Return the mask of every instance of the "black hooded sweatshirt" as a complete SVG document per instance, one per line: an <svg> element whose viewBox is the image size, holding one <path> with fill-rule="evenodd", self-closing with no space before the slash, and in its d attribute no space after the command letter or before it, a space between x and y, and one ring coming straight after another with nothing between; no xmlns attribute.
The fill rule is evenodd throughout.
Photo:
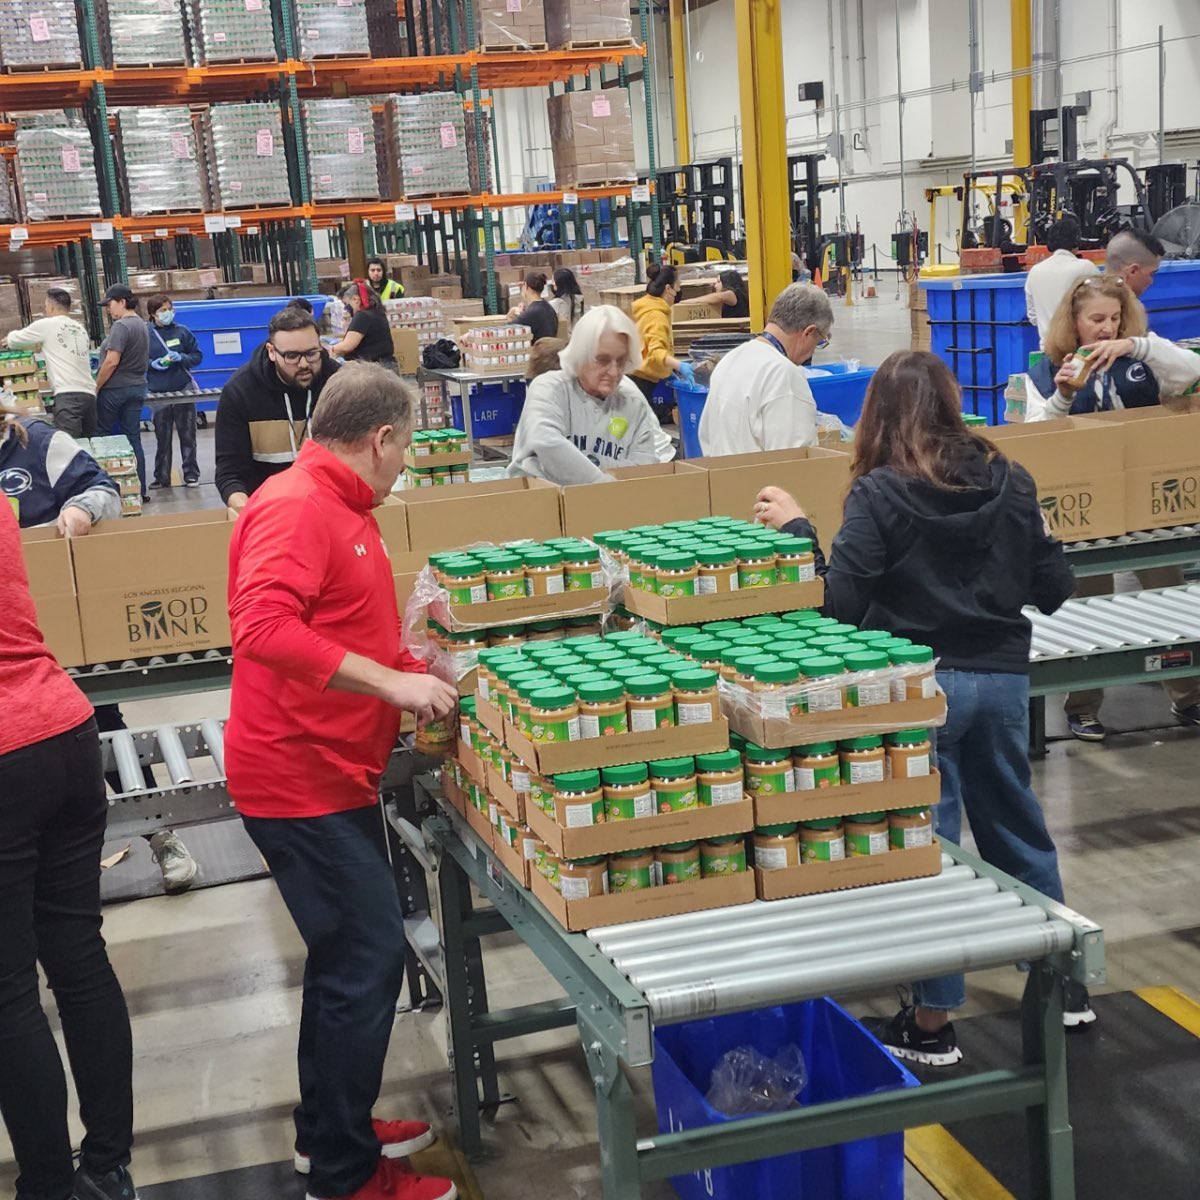
<svg viewBox="0 0 1200 1200"><path fill-rule="evenodd" d="M882 467L855 481L846 500L842 527L834 539L828 565L818 549L817 572L825 577L826 611L837 619L871 629L885 630L933 648L941 668L970 671L1027 674L1032 628L1021 608L1032 604L1045 614L1053 613L1073 594L1076 584L1060 543L1046 533L1034 483L1024 468L997 454L989 463L982 443L967 443L953 470L955 488L942 488ZM784 526L786 532L815 539L814 529L801 518Z"/></svg>
<svg viewBox="0 0 1200 1200"><path fill-rule="evenodd" d="M268 478L291 465L308 431L308 421L326 383L340 366L323 351L321 364L309 389L286 388L269 357L265 343L255 350L250 360L232 375L221 390L216 416L215 449L215 481L224 502L237 491L252 495ZM292 424L289 433L289 404Z"/></svg>

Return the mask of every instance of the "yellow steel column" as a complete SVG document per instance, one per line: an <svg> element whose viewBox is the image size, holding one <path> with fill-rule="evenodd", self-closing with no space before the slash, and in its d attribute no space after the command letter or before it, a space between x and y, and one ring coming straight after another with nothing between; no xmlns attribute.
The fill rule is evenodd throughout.
<svg viewBox="0 0 1200 1200"><path fill-rule="evenodd" d="M791 257L783 78L780 0L735 0L743 154L745 219L752 328L761 330L774 297L791 281Z"/></svg>
<svg viewBox="0 0 1200 1200"><path fill-rule="evenodd" d="M1013 165L1019 167L1030 165L1031 149L1030 116L1032 108L1033 80L1029 73L1012 78L1013 142ZM1032 67L1032 39L1031 0L1010 0L1011 18L1012 71L1030 71Z"/></svg>
<svg viewBox="0 0 1200 1200"><path fill-rule="evenodd" d="M688 68L686 45L684 0L670 0L669 10L670 18L670 38L673 86L674 114L677 163L683 165L691 162L691 137L690 114L688 102L687 75Z"/></svg>

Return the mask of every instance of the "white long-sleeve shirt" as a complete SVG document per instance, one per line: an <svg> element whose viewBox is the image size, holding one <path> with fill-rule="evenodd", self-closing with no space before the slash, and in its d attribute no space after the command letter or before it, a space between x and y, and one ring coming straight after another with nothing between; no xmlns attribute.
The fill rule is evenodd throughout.
<svg viewBox="0 0 1200 1200"><path fill-rule="evenodd" d="M705 456L731 455L817 445L816 405L804 372L771 344L755 338L727 354L714 369L698 430L702 450Z"/></svg>
<svg viewBox="0 0 1200 1200"><path fill-rule="evenodd" d="M1025 284L1026 307L1029 321L1038 328L1039 342L1043 341L1060 302L1078 279L1101 274L1096 264L1078 257L1070 250L1060 249L1029 269Z"/></svg>
<svg viewBox="0 0 1200 1200"><path fill-rule="evenodd" d="M79 393L96 395L96 386L90 369L88 333L82 324L69 316L60 315L39 318L23 329L14 331L7 336L8 346L13 349L31 349L41 344L46 361L46 367L53 394Z"/></svg>

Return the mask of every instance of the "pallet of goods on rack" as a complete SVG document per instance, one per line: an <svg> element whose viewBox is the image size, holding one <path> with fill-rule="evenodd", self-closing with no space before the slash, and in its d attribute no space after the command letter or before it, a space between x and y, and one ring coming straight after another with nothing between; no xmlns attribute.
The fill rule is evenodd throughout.
<svg viewBox="0 0 1200 1200"><path fill-rule="evenodd" d="M77 68L83 65L75 0L6 0L0 7L0 66L6 73L21 73L53 69Z"/></svg>
<svg viewBox="0 0 1200 1200"><path fill-rule="evenodd" d="M21 209L27 219L34 222L74 217L100 217L102 209L91 133L80 110L18 114L15 118L16 167Z"/></svg>
<svg viewBox="0 0 1200 1200"><path fill-rule="evenodd" d="M158 107L118 108L115 112L118 149L117 161L124 189L123 209L132 216L200 212L204 209L203 175L191 110L185 106L169 105Z"/></svg>
<svg viewBox="0 0 1200 1200"><path fill-rule="evenodd" d="M196 62L203 65L277 61L274 26L270 0L189 0L189 23Z"/></svg>
<svg viewBox="0 0 1200 1200"><path fill-rule="evenodd" d="M548 115L556 181L563 188L614 184L625 180L636 182L638 176L634 146L632 115L628 92L623 89L604 89L599 91L581 91L562 93L548 98Z"/></svg>
<svg viewBox="0 0 1200 1200"><path fill-rule="evenodd" d="M263 208L291 203L291 195L283 134L281 109L277 103L214 104L200 119L205 141L210 193L209 206L211 210Z"/></svg>
<svg viewBox="0 0 1200 1200"><path fill-rule="evenodd" d="M551 49L599 48L633 45L634 40L628 0L546 0L545 15L547 39Z"/></svg>
<svg viewBox="0 0 1200 1200"><path fill-rule="evenodd" d="M476 28L480 51L487 53L503 53L517 51L542 51L548 49L547 36L546 5L544 0L471 0L476 6Z"/></svg>
<svg viewBox="0 0 1200 1200"><path fill-rule="evenodd" d="M188 60L187 43L182 0L97 0L97 15L101 32L106 34L107 62L115 68L155 67L185 64Z"/></svg>
<svg viewBox="0 0 1200 1200"><path fill-rule="evenodd" d="M414 198L469 194L471 190L464 111L461 97L456 92L433 92L414 95L390 95L386 101L385 114L390 155L389 172L392 196Z"/></svg>
<svg viewBox="0 0 1200 1200"><path fill-rule="evenodd" d="M316 203L341 200L379 200L379 174L376 153L372 107L370 100L360 99L306 100L302 107L310 177L311 198Z"/></svg>
<svg viewBox="0 0 1200 1200"><path fill-rule="evenodd" d="M366 0L295 0L295 12L300 58L307 61L324 58L352 58L367 57L370 53Z"/></svg>

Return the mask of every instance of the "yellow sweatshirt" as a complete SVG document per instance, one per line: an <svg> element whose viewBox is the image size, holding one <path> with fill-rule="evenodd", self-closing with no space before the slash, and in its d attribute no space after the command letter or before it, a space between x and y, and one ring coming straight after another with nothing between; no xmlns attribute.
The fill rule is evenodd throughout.
<svg viewBox="0 0 1200 1200"><path fill-rule="evenodd" d="M632 304L632 315L638 327L642 341L643 361L640 369L632 373L636 377L655 382L663 380L671 374L671 368L667 366L666 359L673 356L673 338L670 305L661 297L643 295Z"/></svg>

